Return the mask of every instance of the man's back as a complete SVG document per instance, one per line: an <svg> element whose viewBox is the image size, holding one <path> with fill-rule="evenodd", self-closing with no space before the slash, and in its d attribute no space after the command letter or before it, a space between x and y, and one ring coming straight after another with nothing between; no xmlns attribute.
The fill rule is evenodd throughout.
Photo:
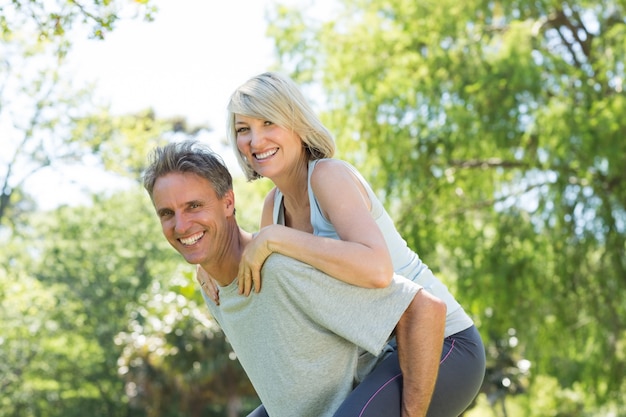
<svg viewBox="0 0 626 417"><path fill-rule="evenodd" d="M420 287L403 278L396 278L386 290L371 290L355 287L334 279L307 265L275 253L267 259L263 269L263 290L246 297L238 294L237 281L220 289L220 307L207 298L207 304L229 340L269 414L273 417L316 417L331 416L354 387L360 366L370 367L378 358L372 356L369 364L358 363L360 347L377 356L381 352L400 317Z"/></svg>

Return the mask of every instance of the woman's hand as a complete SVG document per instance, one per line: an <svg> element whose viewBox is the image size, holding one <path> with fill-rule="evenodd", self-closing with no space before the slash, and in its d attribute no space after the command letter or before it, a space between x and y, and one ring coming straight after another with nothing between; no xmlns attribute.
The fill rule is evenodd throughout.
<svg viewBox="0 0 626 417"><path fill-rule="evenodd" d="M246 246L240 262L238 275L239 281L239 293L248 296L253 286L257 294L261 289L261 270L265 261L273 252L270 248L270 237L283 226L273 225L262 228Z"/></svg>
<svg viewBox="0 0 626 417"><path fill-rule="evenodd" d="M217 284L211 276L199 265L197 265L196 275L196 279L200 285L205 294L214 301L216 305L220 305L219 298L219 289Z"/></svg>

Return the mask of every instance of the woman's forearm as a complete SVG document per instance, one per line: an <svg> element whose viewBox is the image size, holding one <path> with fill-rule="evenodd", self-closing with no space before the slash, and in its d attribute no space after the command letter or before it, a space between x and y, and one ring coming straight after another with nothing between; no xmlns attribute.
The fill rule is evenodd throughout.
<svg viewBox="0 0 626 417"><path fill-rule="evenodd" d="M342 281L358 286L369 288L377 288L386 287L392 279L393 269L386 246L371 247L359 242L346 241L316 236L312 234L278 225L274 225L263 229L255 239L261 238L265 239L269 250L297 259L314 267Z"/></svg>

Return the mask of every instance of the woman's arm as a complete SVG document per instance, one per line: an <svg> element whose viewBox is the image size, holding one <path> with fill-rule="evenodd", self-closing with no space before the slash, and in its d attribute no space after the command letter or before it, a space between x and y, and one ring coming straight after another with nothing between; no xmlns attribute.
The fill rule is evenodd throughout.
<svg viewBox="0 0 626 417"><path fill-rule="evenodd" d="M387 286L392 278L393 266L383 235L370 212L370 202L366 191L360 182L347 167L340 162L331 160L318 163L311 179L311 186L323 213L335 228L340 240L322 237L280 225L266 225L272 222L273 195L266 198L263 212L262 229L245 249L239 271L240 283L240 292L248 295L254 283L256 292L260 290L260 270L266 258L274 251L304 262L344 282L363 287L376 288Z"/></svg>
<svg viewBox="0 0 626 417"><path fill-rule="evenodd" d="M219 296L219 287L216 281L203 269L201 265L196 265L196 279L204 293L216 303L216 305L220 305Z"/></svg>

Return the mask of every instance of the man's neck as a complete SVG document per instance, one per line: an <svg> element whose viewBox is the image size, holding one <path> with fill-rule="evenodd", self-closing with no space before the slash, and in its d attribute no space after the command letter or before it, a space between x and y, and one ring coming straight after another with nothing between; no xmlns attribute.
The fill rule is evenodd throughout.
<svg viewBox="0 0 626 417"><path fill-rule="evenodd" d="M235 224L228 240L224 243L223 249L219 256L215 257L206 264L201 265L220 286L227 286L231 284L237 276L239 265L244 248L252 240L252 235L239 227Z"/></svg>

